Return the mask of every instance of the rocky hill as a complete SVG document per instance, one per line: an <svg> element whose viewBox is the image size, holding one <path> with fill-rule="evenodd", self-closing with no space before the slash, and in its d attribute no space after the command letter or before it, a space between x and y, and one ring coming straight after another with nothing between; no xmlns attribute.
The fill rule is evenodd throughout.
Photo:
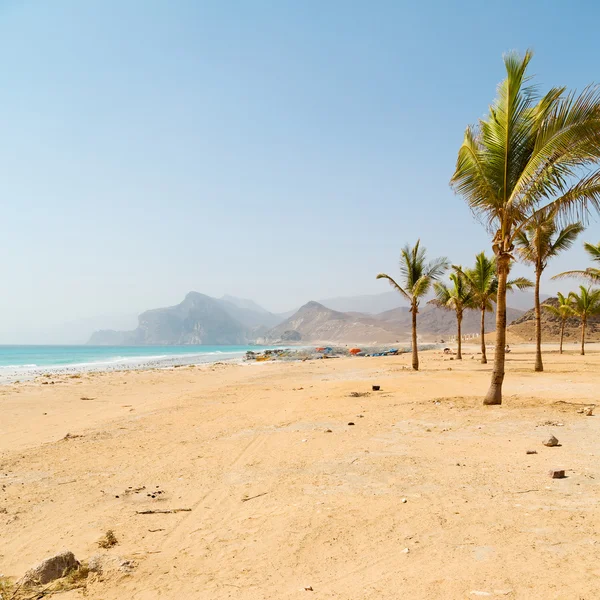
<svg viewBox="0 0 600 600"><path fill-rule="evenodd" d="M140 314L138 327L132 331L99 331L94 333L88 343L96 345L182 345L186 344L227 345L246 344L253 337L251 328L247 326L232 316L233 310L217 299L195 292L190 292L181 303L175 306L150 310Z"/></svg>
<svg viewBox="0 0 600 600"><path fill-rule="evenodd" d="M535 313L533 309L523 314L517 319L510 323L508 329L509 333L517 339L525 341L533 341L535 333ZM560 318L550 313L542 308L541 320L543 341L558 341L560 337ZM581 333L581 322L577 317L573 317L566 320L564 336L565 341L579 341ZM592 318L588 321L586 339L594 341L600 341L600 315ZM544 301L543 304L550 304L554 306L558 306L558 301L555 296Z"/></svg>
<svg viewBox="0 0 600 600"><path fill-rule="evenodd" d="M431 303L420 307L418 317L418 329L420 333L436 336L451 335L456 334L456 317L454 312L442 309ZM408 330L411 326L412 315L407 308L401 307L380 314L376 317L385 321L400 330ZM480 333L480 311L469 310L464 313L462 325L462 331L463 335ZM509 322L523 315L523 311L507 307L507 321ZM486 313L486 331L495 330L495 313Z"/></svg>
<svg viewBox="0 0 600 600"><path fill-rule="evenodd" d="M374 315L352 312L335 311L313 301L300 308L296 313L268 332L259 341L273 343L293 340L301 342L360 343L405 343L409 341L412 322L412 317L407 307L400 307ZM419 338L423 341L435 341L456 333L456 318L454 312L444 310L432 304L426 304L419 309L418 328ZM480 324L480 313L476 311L466 311L463 321L463 334L475 334L479 332ZM490 313L486 318L486 327L489 332L495 330L495 313ZM521 316L524 311L508 308L507 313L509 321Z"/></svg>
<svg viewBox="0 0 600 600"><path fill-rule="evenodd" d="M368 315L344 313L332 310L317 302L311 301L303 306L293 315L267 333L262 341L269 343L273 343L292 339L299 342L373 343L395 343L406 336L397 328Z"/></svg>

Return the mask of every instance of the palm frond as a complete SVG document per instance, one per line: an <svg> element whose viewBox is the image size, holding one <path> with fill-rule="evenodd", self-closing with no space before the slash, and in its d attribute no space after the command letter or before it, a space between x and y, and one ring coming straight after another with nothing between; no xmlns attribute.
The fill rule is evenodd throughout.
<svg viewBox="0 0 600 600"><path fill-rule="evenodd" d="M551 278L553 280L560 280L568 278L577 278L589 281L592 283L600 283L600 269L590 268L584 270L573 270L560 273L556 275Z"/></svg>
<svg viewBox="0 0 600 600"><path fill-rule="evenodd" d="M557 295L558 302L557 306L549 304L542 304L541 307L546 311L564 320L570 316L575 315L572 309L571 304L571 300L569 296L565 296L560 292L558 292Z"/></svg>
<svg viewBox="0 0 600 600"><path fill-rule="evenodd" d="M571 292L569 295L570 305L574 314L583 319L600 314L600 288L592 289L581 285L579 294L575 292Z"/></svg>
<svg viewBox="0 0 600 600"><path fill-rule="evenodd" d="M420 298L428 293L430 289L433 282L425 273L415 283L413 289L412 294L414 298Z"/></svg>
<svg viewBox="0 0 600 600"><path fill-rule="evenodd" d="M435 259L428 263L425 269L425 274L430 280L435 281L437 280L446 272L449 267L449 260L445 257L441 257Z"/></svg>
<svg viewBox="0 0 600 600"><path fill-rule="evenodd" d="M589 243L585 242L587 243L584 243L584 248L586 251L590 256L592 260L596 261L600 261L600 242L596 245Z"/></svg>
<svg viewBox="0 0 600 600"><path fill-rule="evenodd" d="M506 286L507 286L507 290L512 291L516 288L521 291L532 288L535 284L527 278L523 277L519 277L514 279L508 280Z"/></svg>
<svg viewBox="0 0 600 600"><path fill-rule="evenodd" d="M403 286L400 286L394 279L387 275L382 273L377 275L377 279L388 279L391 285L405 297L412 304L418 304L418 299L428 293L433 282L438 279L447 267L447 259L443 258L438 258L428 263L426 259L426 250L420 243L418 239L414 246L407 244L401 249L400 264L400 270L402 277Z"/></svg>
<svg viewBox="0 0 600 600"><path fill-rule="evenodd" d="M563 224L575 220L585 223L589 220L592 208L595 212L600 212L600 170L596 170L587 175L577 178L576 182L569 186L565 186L555 190L560 193L540 210L547 210L551 208L556 211L557 222ZM600 119L597 126L600 130Z"/></svg>
<svg viewBox="0 0 600 600"><path fill-rule="evenodd" d="M394 289L396 289L407 301L411 302L412 298L400 285L398 285L394 279L388 275L383 273L381 273L376 276L376 279L386 279Z"/></svg>
<svg viewBox="0 0 600 600"><path fill-rule="evenodd" d="M548 257L555 256L559 253L572 247L578 235L583 232L585 228L581 222L572 223L563 228L558 234L555 240L552 242L548 251Z"/></svg>
<svg viewBox="0 0 600 600"><path fill-rule="evenodd" d="M447 285L441 282L436 282L434 285L435 299L431 300L430 302L438 307L450 310L452 308L450 304L451 303L452 295L450 290Z"/></svg>
<svg viewBox="0 0 600 600"><path fill-rule="evenodd" d="M582 166L598 160L600 151L599 143L600 139L600 87L590 86L580 94L571 93L564 95L564 88L550 91L551 97L542 110L542 118L537 122L535 141L525 166L512 192L510 200L511 205L530 206L538 202L544 197L550 198L554 196L556 191L564 188L569 179L575 175Z"/></svg>

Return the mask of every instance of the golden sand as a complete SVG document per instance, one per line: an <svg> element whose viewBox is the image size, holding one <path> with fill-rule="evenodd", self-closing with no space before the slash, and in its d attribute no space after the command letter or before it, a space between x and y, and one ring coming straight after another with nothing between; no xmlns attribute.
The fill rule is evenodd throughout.
<svg viewBox="0 0 600 600"><path fill-rule="evenodd" d="M89 577L86 589L64 593L60 598L120 599L396 599L513 598L592 599L600 597L600 415L588 417L577 411L598 401L600 390L600 356L590 344L588 356L546 354L546 373L534 374L531 350L514 348L509 357L503 407L482 407L491 368L466 355L461 364L438 352L422 353L422 371L409 371L410 356L249 365L227 365L159 371L88 374L80 378L54 377L48 385L32 382L0 388L0 574L17 578L43 558L69 548L80 561L99 554L131 561L132 568ZM108 529L113 531L118 543L106 549L97 544ZM550 449L541 443L553 433L562 445ZM380 384L383 391L353 398L351 392L370 392L372 384ZM550 469L566 469L567 479L550 479ZM184 509L188 512L138 514L142 511Z"/></svg>

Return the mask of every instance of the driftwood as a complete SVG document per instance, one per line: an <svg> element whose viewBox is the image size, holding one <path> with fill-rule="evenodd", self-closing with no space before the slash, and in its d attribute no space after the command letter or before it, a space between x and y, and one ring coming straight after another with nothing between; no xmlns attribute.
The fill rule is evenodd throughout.
<svg viewBox="0 0 600 600"><path fill-rule="evenodd" d="M241 502L246 502L253 499L263 496L267 494L267 492L263 492L254 496L243 498L242 498Z"/></svg>

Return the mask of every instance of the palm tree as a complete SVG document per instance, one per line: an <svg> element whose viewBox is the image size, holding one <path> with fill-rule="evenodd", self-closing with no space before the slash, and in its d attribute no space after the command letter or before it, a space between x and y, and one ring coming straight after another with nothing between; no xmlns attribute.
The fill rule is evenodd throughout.
<svg viewBox="0 0 600 600"><path fill-rule="evenodd" d="M585 270L578 270L563 272L551 278L554 279L560 279L570 277L577 277L585 279L593 283L600 283L600 269L598 268L590 267ZM595 261L600 262L600 242L596 245L589 243L584 243L584 248L594 262Z"/></svg>
<svg viewBox="0 0 600 600"><path fill-rule="evenodd" d="M540 297L540 282L541 276L550 259L556 256L561 252L570 248L579 234L585 229L580 222L569 224L559 231L554 211L547 214L539 213L528 222L526 226L517 233L515 239L518 254L523 261L534 266L535 274L534 308L535 314L536 352L534 371L539 372L543 371L541 344L542 339Z"/></svg>
<svg viewBox="0 0 600 600"><path fill-rule="evenodd" d="M485 313L493 311L493 304L496 300L498 284L498 280L496 270L496 261L486 256L484 251L476 255L475 267L471 269L467 269L463 270L459 267L455 267L459 273L467 282L474 296L475 303L481 311L481 324L480 329L481 351L482 356L481 361L482 364L487 364L485 337ZM523 290L533 286L532 282L526 278L522 277L507 281L506 286L508 291L516 288Z"/></svg>
<svg viewBox="0 0 600 600"><path fill-rule="evenodd" d="M457 339L458 343L457 356L457 360L462 360L462 337L461 329L464 310L476 308L475 297L465 278L460 276L460 267L453 267L456 271L450 274L450 279L452 283L450 287L441 282L435 282L434 287L436 298L431 302L436 305L447 310L452 310L456 313L457 325Z"/></svg>
<svg viewBox="0 0 600 600"><path fill-rule="evenodd" d="M580 318L582 323L581 336L581 355L585 355L585 334L588 317L600 314L600 289L593 289L587 288L581 285L579 294L572 292L568 295L571 302L571 309L572 313Z"/></svg>
<svg viewBox="0 0 600 600"><path fill-rule="evenodd" d="M505 365L506 319L506 285L516 237L536 216L555 210L559 221L573 214L584 216L590 207L600 210L600 171L595 166L600 158L600 87L586 88L580 95L565 92L565 88L555 88L539 99L534 87L528 86L529 77L525 74L532 55L528 50L523 59L513 52L505 56L506 79L499 85L496 99L490 108L488 116L480 120L477 126L467 128L457 159L456 169L451 181L454 191L463 196L474 213L478 215L493 236L492 247L496 256L498 277L495 357L491 383L483 404L501 404Z"/></svg>
<svg viewBox="0 0 600 600"><path fill-rule="evenodd" d="M448 268L448 262L446 258L439 258L426 262L426 249L420 246L420 239L412 248L407 243L401 251L400 270L403 280L403 288L388 274L381 273L377 275L377 279L387 279L392 287L396 289L410 304L410 311L412 315L412 366L414 370L418 370L419 366L417 342L417 317L420 300L430 290L432 283L438 279Z"/></svg>
<svg viewBox="0 0 600 600"><path fill-rule="evenodd" d="M559 354L563 354L563 343L565 323L568 318L574 314L571 307L571 299L558 292L557 294L558 302L557 306L547 304L543 304L542 307L548 312L560 318L561 322Z"/></svg>

